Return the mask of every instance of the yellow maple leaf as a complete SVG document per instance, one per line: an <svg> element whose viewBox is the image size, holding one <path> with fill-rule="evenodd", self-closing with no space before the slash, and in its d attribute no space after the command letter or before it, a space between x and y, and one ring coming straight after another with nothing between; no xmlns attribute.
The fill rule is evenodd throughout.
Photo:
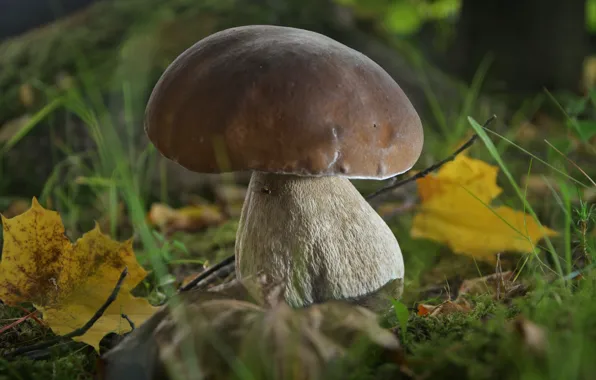
<svg viewBox="0 0 596 380"><path fill-rule="evenodd" d="M141 324L157 310L146 299L134 297L130 292L148 273L137 263L132 247L132 241L117 242L102 233L97 225L73 244L66 237L64 227L58 212L44 209L34 197L31 208L22 214L9 219L2 216L4 242L0 264L0 301L12 305L22 302L30 302L43 313L43 317L56 334L63 335L83 326L105 302L113 290L124 267L128 267L128 274L115 301L111 304L102 317L83 336L75 338L99 349L99 341L109 332L123 333L131 330L126 321L121 318L121 313L126 313L135 324Z"/></svg>
<svg viewBox="0 0 596 380"><path fill-rule="evenodd" d="M498 168L482 161L473 159L460 154L453 161L442 166L436 176L428 176L417 180L418 190L422 202L426 202L430 200L434 197L443 196L458 188L464 187L472 193L483 202L488 203L498 196L503 191L496 183Z"/></svg>
<svg viewBox="0 0 596 380"><path fill-rule="evenodd" d="M460 154L455 160L444 165L435 176L428 176L417 181L421 203L419 212L415 215L411 231L413 237L430 239L446 244L456 253L466 254L485 261L494 262L496 253L506 251L532 252L535 244L545 236L555 236L556 232L548 228L540 226L529 214L503 206L490 208L489 203L500 194L502 189L495 184L498 168L481 161Z"/></svg>

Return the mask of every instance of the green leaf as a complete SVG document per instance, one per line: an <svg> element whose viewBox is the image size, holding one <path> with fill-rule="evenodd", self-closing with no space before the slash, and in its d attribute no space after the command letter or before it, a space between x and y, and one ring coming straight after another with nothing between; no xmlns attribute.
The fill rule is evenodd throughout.
<svg viewBox="0 0 596 380"><path fill-rule="evenodd" d="M383 21L383 25L390 31L399 34L410 34L416 32L420 27L422 23L422 19L415 5L408 1L400 1L391 5L387 10L386 15Z"/></svg>
<svg viewBox="0 0 596 380"><path fill-rule="evenodd" d="M394 307L395 314L399 324L402 337L402 342L405 341L408 322L409 316L409 312L407 307L401 302L397 300L391 299L392 303Z"/></svg>
<svg viewBox="0 0 596 380"><path fill-rule="evenodd" d="M583 142L586 142L596 135L596 121L592 120L576 120L577 131L579 136Z"/></svg>
<svg viewBox="0 0 596 380"><path fill-rule="evenodd" d="M596 32L596 1L594 0L588 0L586 4L586 16L585 20L588 31L592 33Z"/></svg>
<svg viewBox="0 0 596 380"><path fill-rule="evenodd" d="M59 107L62 105L62 98L57 98L49 103L27 120L27 122L19 128L19 129L14 135L9 138L0 151L0 155L6 154L10 150L22 139L36 126Z"/></svg>

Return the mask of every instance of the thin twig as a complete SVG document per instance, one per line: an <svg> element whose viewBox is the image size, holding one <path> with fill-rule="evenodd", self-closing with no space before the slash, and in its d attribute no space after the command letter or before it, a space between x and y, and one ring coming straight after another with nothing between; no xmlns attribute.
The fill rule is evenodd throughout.
<svg viewBox="0 0 596 380"><path fill-rule="evenodd" d="M374 192L364 198L369 201L374 198L382 194L402 186L406 184L426 176L432 172L438 169L445 164L455 159L455 157L468 148L477 140L478 136L475 132L464 144L448 157L434 164L413 176L398 182L393 183ZM496 119L496 115L492 115L484 124L483 127L486 128L490 123ZM390 179L396 178L394 177Z"/></svg>
<svg viewBox="0 0 596 380"><path fill-rule="evenodd" d="M178 291L181 292L187 291L193 289L198 283L207 278L219 270L235 262L235 257L236 256L232 255L202 272L196 277L188 283L180 287Z"/></svg>
<svg viewBox="0 0 596 380"><path fill-rule="evenodd" d="M500 301L501 289L501 285L502 283L504 287L503 273L501 263L501 254L497 252L497 260L495 270L495 272L497 276L497 280L496 299Z"/></svg>
<svg viewBox="0 0 596 380"><path fill-rule="evenodd" d="M595 186L596 186L596 182L576 163L568 157L553 145L548 141L549 140L544 139L545 143L547 144L564 158L577 169Z"/></svg>
<svg viewBox="0 0 596 380"><path fill-rule="evenodd" d="M34 312L31 316L31 318L37 322L40 326L44 327L48 327L47 323L45 321L41 320L36 316L35 317L35 313ZM19 305L17 305L15 306L27 314L31 311ZM34 310L37 312L38 312L38 310Z"/></svg>
<svg viewBox="0 0 596 380"><path fill-rule="evenodd" d="M65 340L84 335L95 323L100 318L101 318L109 306L115 301L123 283L125 278L128 274L128 270L126 266L120 275L120 276L112 292L103 305L99 308L88 322L83 326L69 333L51 340L36 344L18 348L8 353L5 357L12 357L33 351L44 349L52 346Z"/></svg>
<svg viewBox="0 0 596 380"><path fill-rule="evenodd" d="M128 322L131 329L131 331L135 330L135 325L134 323L126 314L122 313L121 316L124 319Z"/></svg>
<svg viewBox="0 0 596 380"><path fill-rule="evenodd" d="M4 326L0 329L0 334L1 334L10 329L22 323L33 316L33 314L37 312L37 310L35 310L24 316L19 318L8 325Z"/></svg>

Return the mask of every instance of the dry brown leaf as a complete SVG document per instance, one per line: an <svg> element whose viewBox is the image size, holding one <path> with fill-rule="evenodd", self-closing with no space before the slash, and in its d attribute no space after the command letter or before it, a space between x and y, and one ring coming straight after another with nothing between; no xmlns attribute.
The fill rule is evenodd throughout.
<svg viewBox="0 0 596 380"><path fill-rule="evenodd" d="M447 315L455 313L467 313L473 310L468 301L463 298L459 298L454 301L448 300L438 305L418 304L418 316L429 316L434 317Z"/></svg>
<svg viewBox="0 0 596 380"><path fill-rule="evenodd" d="M174 209L162 203L154 203L151 208L148 215L148 219L150 223L157 226L167 234L173 233L177 231L182 231L191 232L200 230L211 226L215 226L223 223L226 219L223 213L219 207L212 205L196 205L188 206L178 209Z"/></svg>
<svg viewBox="0 0 596 380"><path fill-rule="evenodd" d="M583 63L582 82L582 87L586 92L595 87L596 83L596 56L592 55L585 58Z"/></svg>
<svg viewBox="0 0 596 380"><path fill-rule="evenodd" d="M26 84L22 84L19 88L19 99L24 106L26 107L30 107L34 103L35 99L34 91L32 86L28 83L24 83Z"/></svg>
<svg viewBox="0 0 596 380"><path fill-rule="evenodd" d="M542 354L546 351L548 342L546 334L543 328L528 319L524 317L517 317L512 323L514 330L522 340L524 344L528 349L536 354Z"/></svg>
<svg viewBox="0 0 596 380"><path fill-rule="evenodd" d="M25 114L18 117L10 120L6 122L0 126L0 143L6 142L10 140L21 131L21 130L26 124L30 122L32 116Z"/></svg>
<svg viewBox="0 0 596 380"><path fill-rule="evenodd" d="M502 273L497 273L473 279L464 280L460 286L458 294L463 295L496 294L498 289L504 295L513 285L512 281L514 278L514 273L511 271L507 271Z"/></svg>
<svg viewBox="0 0 596 380"><path fill-rule="evenodd" d="M58 88L62 90L67 90L73 88L75 83L75 79L69 74L63 71L60 71L55 77L55 83L57 87Z"/></svg>
<svg viewBox="0 0 596 380"><path fill-rule="evenodd" d="M159 371L162 363L181 380L196 378L198 372L211 379L225 379L233 377L234 368L230 363L241 362L250 373L257 374L256 378L274 378L295 380L324 378L328 363L342 358L356 342L364 343L359 339L366 338L367 343L392 351L399 349L399 342L393 333L379 326L376 315L365 308L344 303L330 302L295 310L291 308L284 302L276 302L276 296L268 297L269 308L242 300L201 297L212 292L197 292L182 295L177 306L172 309L165 308L131 334L103 358L104 380L120 379L117 374L126 373L130 376L138 376L142 370L147 378Z"/></svg>
<svg viewBox="0 0 596 380"><path fill-rule="evenodd" d="M515 141L522 142L528 142L536 140L540 136L539 132L539 128L534 124L528 121L521 123L517 129L516 127L515 136Z"/></svg>
<svg viewBox="0 0 596 380"><path fill-rule="evenodd" d="M551 194L551 186L554 191L560 191L558 183L555 179L551 177L547 177L540 175L523 175L521 182L521 188L527 191L528 194L534 196L547 196Z"/></svg>
<svg viewBox="0 0 596 380"><path fill-rule="evenodd" d="M30 207L30 202L22 199L19 199L12 201L7 208L7 209L2 212L3 216L7 218L11 218L15 216L19 215L27 211Z"/></svg>
<svg viewBox="0 0 596 380"><path fill-rule="evenodd" d="M592 187L584 189L583 194L583 200L588 203L596 203L596 187Z"/></svg>
<svg viewBox="0 0 596 380"><path fill-rule="evenodd" d="M222 183L215 186L215 195L218 203L226 212L229 216L236 217L240 215L243 204L246 197L247 189L246 187L231 183Z"/></svg>
<svg viewBox="0 0 596 380"><path fill-rule="evenodd" d="M385 219L388 218L411 211L416 207L415 202L411 202L405 201L406 202L398 201L394 201L390 202L386 202L378 206L376 209L380 216Z"/></svg>
<svg viewBox="0 0 596 380"><path fill-rule="evenodd" d="M417 311L418 316L426 316L430 314L431 310L435 308L435 306L431 305L418 304Z"/></svg>

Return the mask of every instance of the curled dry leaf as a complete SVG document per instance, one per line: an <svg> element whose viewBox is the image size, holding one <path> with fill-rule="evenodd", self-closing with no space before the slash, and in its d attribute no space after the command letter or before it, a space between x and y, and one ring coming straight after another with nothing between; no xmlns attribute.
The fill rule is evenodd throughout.
<svg viewBox="0 0 596 380"><path fill-rule="evenodd" d="M543 354L546 350L548 344L546 333L543 328L539 326L525 317L518 317L512 321L512 326L514 331L521 339L524 345L531 351L536 354Z"/></svg>
<svg viewBox="0 0 596 380"><path fill-rule="evenodd" d="M35 96L33 86L29 83L23 83L19 88L19 99L22 105L26 107L28 107L32 106L35 100Z"/></svg>
<svg viewBox="0 0 596 380"><path fill-rule="evenodd" d="M596 203L596 187L592 187L584 189L583 194L583 200L588 203Z"/></svg>
<svg viewBox="0 0 596 380"><path fill-rule="evenodd" d="M6 209L1 213L7 218L11 218L15 216L19 215L27 211L30 207L30 202L23 199L17 199L13 201L12 201Z"/></svg>
<svg viewBox="0 0 596 380"><path fill-rule="evenodd" d="M552 191L551 188L555 191L560 191L560 187L558 183L554 178L541 175L524 175L521 180L521 184L520 185L529 196L533 196L537 197L550 195Z"/></svg>
<svg viewBox="0 0 596 380"><path fill-rule="evenodd" d="M458 293L460 295L477 295L489 293L490 294L496 294L498 290L502 294L506 293L513 285L514 273L511 271L507 271L502 273L494 273L490 275L472 279L464 280L460 286Z"/></svg>
<svg viewBox="0 0 596 380"><path fill-rule="evenodd" d="M148 273L137 263L131 241L117 242L102 233L97 227L72 244L65 235L64 227L58 213L44 209L34 197L32 207L24 213L11 219L2 216L4 242L0 264L0 300L9 305L15 305L22 302L30 302L43 313L43 318L57 335L63 335L83 326L103 304L111 293L124 267L128 268L129 274L123 284L118 297L87 333L75 339L89 344L98 349L101 338L109 332L128 332L129 326L121 317L121 313L127 314L135 324L140 324L157 310L144 299L134 297L130 292Z"/></svg>
<svg viewBox="0 0 596 380"><path fill-rule="evenodd" d="M489 203L503 191L496 183L498 167L459 154L455 160L444 165L435 176L428 176L417 180L419 194L421 201L419 212L415 215L410 235L416 238L427 238L446 244L456 253L465 254L480 260L495 262L496 253L508 251L525 252L533 252L535 246L542 237L558 235L555 231L540 225L529 215L505 206L491 207Z"/></svg>
<svg viewBox="0 0 596 380"><path fill-rule="evenodd" d="M430 316L434 317L452 314L455 313L467 313L473 310L468 301L463 298L459 298L454 301L448 300L438 305L418 304L418 316Z"/></svg>
<svg viewBox="0 0 596 380"><path fill-rule="evenodd" d="M214 292L187 292L171 301L170 308L165 308L128 336L102 359L103 375L105 380L161 378L195 379L200 373L204 379L225 379L239 377L238 370L246 371L259 379L328 379L331 362L344 357L355 344L372 344L392 351L400 348L397 339L390 331L380 327L375 314L359 306L333 302L320 304L297 310L293 309L273 295L268 308L249 301L220 297ZM175 377L166 374L175 373Z"/></svg>
<svg viewBox="0 0 596 380"><path fill-rule="evenodd" d="M520 124L518 128L516 128L515 135L515 141L522 142L529 142L534 141L541 135L539 127L529 121L525 121Z"/></svg>
<svg viewBox="0 0 596 380"><path fill-rule="evenodd" d="M8 121L0 126L0 143L4 143L12 139L29 123L31 119L31 115L25 114L13 119Z"/></svg>
<svg viewBox="0 0 596 380"><path fill-rule="evenodd" d="M216 185L214 192L218 203L226 212L229 216L236 217L240 216L241 211L247 191L247 187L234 184L223 183Z"/></svg>
<svg viewBox="0 0 596 380"><path fill-rule="evenodd" d="M376 208L377 211L382 218L387 219L391 218L391 217L409 212L415 208L415 202L413 201L407 200L403 202L396 201L383 203Z"/></svg>
<svg viewBox="0 0 596 380"><path fill-rule="evenodd" d="M188 206L178 209L174 209L165 204L155 203L151 207L148 216L149 222L157 226L167 234L170 234L179 231L191 232L200 230L207 227L218 225L224 222L226 218L219 207L212 205L196 205Z"/></svg>

